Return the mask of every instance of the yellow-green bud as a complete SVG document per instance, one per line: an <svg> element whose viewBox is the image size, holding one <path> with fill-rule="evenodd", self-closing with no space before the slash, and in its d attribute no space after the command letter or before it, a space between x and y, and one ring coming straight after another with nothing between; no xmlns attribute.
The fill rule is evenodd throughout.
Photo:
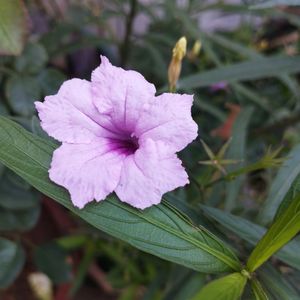
<svg viewBox="0 0 300 300"><path fill-rule="evenodd" d="M187 45L187 41L185 37L181 37L177 42L174 47L172 53L172 58L168 69L168 73L169 87L171 92L175 92L177 82L179 78L181 70L182 60L186 54Z"/></svg>

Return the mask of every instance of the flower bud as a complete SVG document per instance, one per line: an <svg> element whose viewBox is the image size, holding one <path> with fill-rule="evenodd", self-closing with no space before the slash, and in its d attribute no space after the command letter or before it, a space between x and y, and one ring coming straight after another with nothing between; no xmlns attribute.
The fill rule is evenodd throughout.
<svg viewBox="0 0 300 300"><path fill-rule="evenodd" d="M191 50L189 52L188 50L187 56L190 61L194 62L196 61L199 54L201 50L202 46L201 42L200 40L196 40Z"/></svg>
<svg viewBox="0 0 300 300"><path fill-rule="evenodd" d="M192 49L192 53L193 57L197 57L199 54L201 50L202 46L202 44L200 40L199 40L195 41L195 42Z"/></svg>
<svg viewBox="0 0 300 300"><path fill-rule="evenodd" d="M28 277L29 284L36 298L40 300L53 300L53 291L52 284L50 280L45 274L36 272L37 273L31 273Z"/></svg>
<svg viewBox="0 0 300 300"><path fill-rule="evenodd" d="M182 60L186 54L187 42L186 38L185 37L181 37L177 42L174 47L172 53L172 57L168 70L168 72L169 88L171 92L175 92L177 82L180 75L181 70Z"/></svg>

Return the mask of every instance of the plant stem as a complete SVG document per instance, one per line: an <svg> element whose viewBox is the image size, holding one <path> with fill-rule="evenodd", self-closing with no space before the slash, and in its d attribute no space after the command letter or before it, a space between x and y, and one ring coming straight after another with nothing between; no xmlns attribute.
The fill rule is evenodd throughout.
<svg viewBox="0 0 300 300"><path fill-rule="evenodd" d="M134 19L137 11L137 0L131 0L130 3L130 11L126 21L126 30L123 42L120 48L120 55L121 63L121 67L124 67L126 64L127 63L130 50L130 39L132 32Z"/></svg>

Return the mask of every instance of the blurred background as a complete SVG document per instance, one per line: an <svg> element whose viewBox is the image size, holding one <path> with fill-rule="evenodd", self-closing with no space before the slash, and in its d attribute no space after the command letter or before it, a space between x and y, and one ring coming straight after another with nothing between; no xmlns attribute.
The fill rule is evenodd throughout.
<svg viewBox="0 0 300 300"><path fill-rule="evenodd" d="M264 200L269 197L270 184L276 173L275 168L261 168L229 182L220 182L211 189L208 183L219 178L223 168L229 171L255 161L265 154L270 146L274 149L283 146L282 154L286 155L299 144L300 98L299 74L300 68L299 45L300 6L288 6L282 1L248 1L143 0L32 0L22 1L0 0L0 20L6 27L0 28L0 115L5 115L41 137L51 140L40 127L33 103L36 99L42 101L45 95L55 94L63 81L74 77L90 79L91 71L100 64L100 54L104 54L116 65L141 72L147 80L155 84L158 94L168 90L168 68L172 55L172 49L181 36L187 37L187 53L182 62L182 70L176 91L194 93L193 117L199 125L199 135L215 153L233 135L225 155L236 163L222 168L205 167L197 162L209 160L199 139L180 154L191 176L191 186L166 195L167 199L181 208L198 224L204 225L236 247L245 257L249 252L251 242L231 232L200 212L199 203L221 208L264 226L268 225L272 216L262 213L256 218ZM9 252L0 252L7 260L0 268L0 299L6 300L53 299L188 300L212 277L192 271L144 253L91 227L56 203L40 194L9 170L0 165L0 246ZM270 278L283 275L286 286L299 293L300 268L294 269L287 264L275 260L262 271L271 299L287 299L274 292ZM250 293L246 294L245 299L251 299Z"/></svg>

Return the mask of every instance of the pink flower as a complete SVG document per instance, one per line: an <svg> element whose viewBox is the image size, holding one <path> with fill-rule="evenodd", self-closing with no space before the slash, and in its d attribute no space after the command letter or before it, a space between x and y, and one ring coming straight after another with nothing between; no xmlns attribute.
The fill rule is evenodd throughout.
<svg viewBox="0 0 300 300"><path fill-rule="evenodd" d="M71 199L74 205L81 208L93 200L100 201L114 191L121 200L135 207L143 209L160 202L163 194L188 183L188 177L176 154L197 137L197 126L191 117L192 96L166 93L156 97L155 85L148 83L142 75L134 71L127 71L111 65L107 58L102 56L102 64L92 72L92 82L79 79L72 79L64 82L56 95L46 97L44 103L35 102L43 129L51 136L63 143L54 153L49 174L52 181L68 189L71 195Z"/></svg>

